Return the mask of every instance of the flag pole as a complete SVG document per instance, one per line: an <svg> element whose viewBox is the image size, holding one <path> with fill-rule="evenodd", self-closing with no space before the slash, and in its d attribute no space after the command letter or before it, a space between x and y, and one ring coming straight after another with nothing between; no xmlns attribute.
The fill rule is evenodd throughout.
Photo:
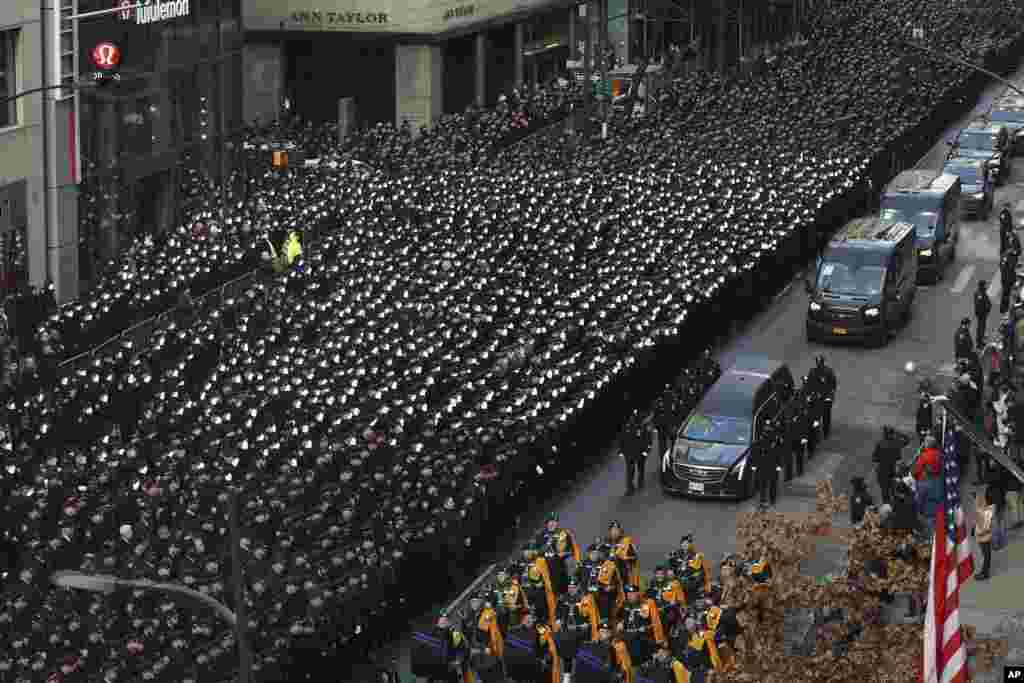
<svg viewBox="0 0 1024 683"><path fill-rule="evenodd" d="M945 449L947 434L948 416L948 412L943 407L942 428L942 439L940 445L943 455L945 455Z"/></svg>

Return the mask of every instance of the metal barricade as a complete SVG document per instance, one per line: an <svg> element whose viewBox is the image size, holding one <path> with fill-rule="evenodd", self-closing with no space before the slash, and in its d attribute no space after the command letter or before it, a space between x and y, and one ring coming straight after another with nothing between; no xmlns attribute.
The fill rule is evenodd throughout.
<svg viewBox="0 0 1024 683"><path fill-rule="evenodd" d="M72 374L81 368L87 368L91 365L92 359L126 340L132 341L134 347L139 348L146 345L153 334L166 318L180 309L176 307L146 319L109 338L91 349L66 360L58 365L58 373L63 374ZM205 293L196 299L194 303L197 313L208 315L218 308L226 298L239 298L255 282L260 270L256 269Z"/></svg>

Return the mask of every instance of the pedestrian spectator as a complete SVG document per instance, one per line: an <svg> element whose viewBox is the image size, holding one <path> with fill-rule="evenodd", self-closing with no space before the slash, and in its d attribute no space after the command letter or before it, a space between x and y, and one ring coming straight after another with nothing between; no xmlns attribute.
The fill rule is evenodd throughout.
<svg viewBox="0 0 1024 683"><path fill-rule="evenodd" d="M1024 507L1022 507L1022 490L1024 490L1024 486L1017 477L1008 471L1004 479L1006 516L1005 521L1008 529L1016 529L1024 524Z"/></svg>
<svg viewBox="0 0 1024 683"><path fill-rule="evenodd" d="M1005 314L1009 311L1011 298L1016 281L1016 271L1018 260L1018 255L1016 251L1008 249L1001 255L1000 266L1001 287L1000 313Z"/></svg>
<svg viewBox="0 0 1024 683"><path fill-rule="evenodd" d="M1014 231L1012 213L1008 203L1001 207L998 218L999 222L1000 252L1000 258L1007 251L1009 244L1009 237Z"/></svg>
<svg viewBox="0 0 1024 683"><path fill-rule="evenodd" d="M961 320L960 326L957 329L954 336L954 361L967 358L973 352L974 348L970 331L970 319L966 317Z"/></svg>
<svg viewBox="0 0 1024 683"><path fill-rule="evenodd" d="M930 391L925 387L921 387L919 391L918 407L916 413L916 430L921 446L927 434L930 434L934 428L934 418Z"/></svg>
<svg viewBox="0 0 1024 683"><path fill-rule="evenodd" d="M993 550L1001 550L1007 543L1006 522L1006 484L1005 477L1010 474L1000 465L994 464L989 471L989 480L986 489L986 495L989 502L994 506L995 514L993 529Z"/></svg>
<svg viewBox="0 0 1024 683"><path fill-rule="evenodd" d="M976 491L975 520L975 526L972 532L981 549L983 559L981 569L974 577L979 580L986 580L990 578L993 531L995 509L986 491Z"/></svg>
<svg viewBox="0 0 1024 683"><path fill-rule="evenodd" d="M850 510L850 516L851 524L856 526L862 523L866 510L874 505L874 501L867 489L866 481L861 477L855 477L851 479Z"/></svg>
<svg viewBox="0 0 1024 683"><path fill-rule="evenodd" d="M919 454L913 466L913 477L915 481L915 504L919 514L924 516L929 526L933 526L936 508L943 503L943 484L941 475L942 465L942 455L934 435L929 435L925 440L924 447Z"/></svg>

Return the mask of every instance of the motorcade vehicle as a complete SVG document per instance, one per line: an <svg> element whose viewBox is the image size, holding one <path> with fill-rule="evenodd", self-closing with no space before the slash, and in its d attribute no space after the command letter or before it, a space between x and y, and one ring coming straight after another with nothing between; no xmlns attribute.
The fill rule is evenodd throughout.
<svg viewBox="0 0 1024 683"><path fill-rule="evenodd" d="M994 206L995 186L993 175L989 170L986 162L968 158L955 158L946 162L942 173L959 176L961 185L960 218L973 218L986 221Z"/></svg>
<svg viewBox="0 0 1024 683"><path fill-rule="evenodd" d="M917 289L918 253L916 246L916 229L913 223L883 221L878 213L853 220L845 226L829 244L816 266L813 277L805 282L809 300L806 322L806 333L809 341L842 340L857 340L885 345L895 329L910 319Z"/></svg>
<svg viewBox="0 0 1024 683"><path fill-rule="evenodd" d="M757 354L743 354L723 373L680 427L672 448L663 454L660 472L662 487L666 493L705 497L744 499L755 491L753 470L750 461L751 448L764 433L767 422L777 417L785 403L794 393L794 380L788 365Z"/></svg>
<svg viewBox="0 0 1024 683"><path fill-rule="evenodd" d="M891 181L882 194L880 205L880 221L889 223L906 222L914 224L916 231L916 245L918 253L918 282L933 282L941 279L947 265L955 259L957 244L960 236L961 202L961 182L959 176L930 170L910 170L902 173Z"/></svg>
<svg viewBox="0 0 1024 683"><path fill-rule="evenodd" d="M974 124L960 131L955 140L951 142L951 148L949 158L970 158L987 162L989 169L993 171L994 178L998 185L1008 174L1010 169L1009 134L1008 130L1005 126L999 125Z"/></svg>
<svg viewBox="0 0 1024 683"><path fill-rule="evenodd" d="M1019 154L1024 148L1024 97L1018 96L999 98L994 104L989 116L994 123L998 123L1007 127L1009 133L1010 151L1013 155Z"/></svg>

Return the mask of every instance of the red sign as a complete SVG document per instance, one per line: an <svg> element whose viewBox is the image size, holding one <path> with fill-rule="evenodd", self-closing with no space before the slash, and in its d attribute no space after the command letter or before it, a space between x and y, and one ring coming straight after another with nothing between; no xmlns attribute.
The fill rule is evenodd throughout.
<svg viewBox="0 0 1024 683"><path fill-rule="evenodd" d="M91 55L93 63L98 69L105 70L110 70L120 65L121 61L121 50L115 44L108 42L101 42L93 48Z"/></svg>
<svg viewBox="0 0 1024 683"><path fill-rule="evenodd" d="M131 20L133 16L135 3L131 0L117 0L113 6L122 8L122 12L118 13L120 18L125 21Z"/></svg>

